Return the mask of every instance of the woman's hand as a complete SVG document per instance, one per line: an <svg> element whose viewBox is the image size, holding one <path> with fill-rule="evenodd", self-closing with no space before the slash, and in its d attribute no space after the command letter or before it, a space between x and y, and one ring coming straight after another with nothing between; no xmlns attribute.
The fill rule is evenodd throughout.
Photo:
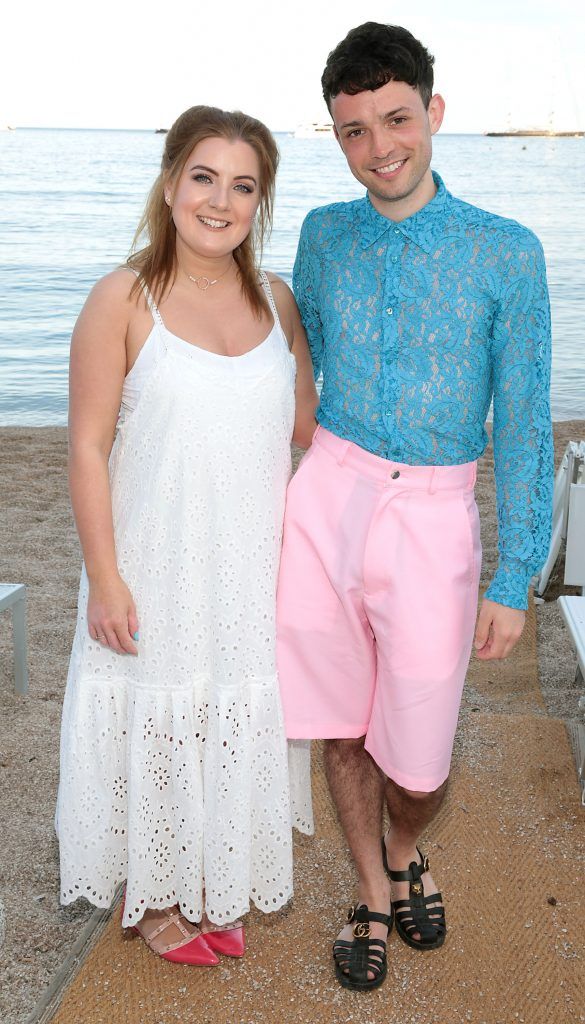
<svg viewBox="0 0 585 1024"><path fill-rule="evenodd" d="M119 575L103 581L90 582L87 616L89 633L91 638L110 648L117 653L137 655L138 651L133 639L139 628L135 605L129 590Z"/></svg>

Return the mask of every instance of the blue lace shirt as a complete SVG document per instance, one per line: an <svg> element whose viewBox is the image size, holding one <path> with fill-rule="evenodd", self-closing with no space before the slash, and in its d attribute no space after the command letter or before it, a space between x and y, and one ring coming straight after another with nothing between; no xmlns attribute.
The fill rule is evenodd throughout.
<svg viewBox="0 0 585 1024"><path fill-rule="evenodd" d="M330 431L384 458L415 465L451 465L476 460L489 442L484 423L493 397L493 433L498 519L499 565L485 596L519 610L527 607L528 582L544 563L550 539L553 468L549 395L550 373L550 314L543 252L537 237L525 227L458 200L448 192L438 175L434 175L438 193L422 210L397 224L378 213L368 198L311 210L303 224L293 276L293 287L308 336L316 378L322 371L323 385L317 420Z"/></svg>

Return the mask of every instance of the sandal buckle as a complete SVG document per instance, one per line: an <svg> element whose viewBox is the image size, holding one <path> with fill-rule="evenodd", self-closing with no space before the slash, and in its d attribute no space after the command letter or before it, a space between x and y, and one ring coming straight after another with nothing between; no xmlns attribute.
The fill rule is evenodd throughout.
<svg viewBox="0 0 585 1024"><path fill-rule="evenodd" d="M355 938L361 939L365 939L369 938L371 933L369 923L365 922L359 922L355 924L353 930L353 934Z"/></svg>
<svg viewBox="0 0 585 1024"><path fill-rule="evenodd" d="M357 908L357 903L349 907L347 918L347 923L350 924L355 920Z"/></svg>
<svg viewBox="0 0 585 1024"><path fill-rule="evenodd" d="M423 856L423 863L422 861L423 872L428 872L430 869L428 856L424 855L426 856Z"/></svg>

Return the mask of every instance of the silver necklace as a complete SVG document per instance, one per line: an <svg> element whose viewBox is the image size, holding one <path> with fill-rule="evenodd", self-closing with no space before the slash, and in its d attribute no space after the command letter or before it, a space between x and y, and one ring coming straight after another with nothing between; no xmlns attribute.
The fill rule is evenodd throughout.
<svg viewBox="0 0 585 1024"><path fill-rule="evenodd" d="M210 287L214 285L225 276L234 264L231 262L227 269L220 275L216 278L212 280L206 276L202 275L195 277L187 273L188 278L201 290L205 291Z"/></svg>

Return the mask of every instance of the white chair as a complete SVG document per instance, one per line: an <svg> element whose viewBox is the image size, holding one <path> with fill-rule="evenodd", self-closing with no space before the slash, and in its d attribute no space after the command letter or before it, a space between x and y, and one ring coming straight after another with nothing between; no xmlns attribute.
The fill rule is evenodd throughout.
<svg viewBox="0 0 585 1024"><path fill-rule="evenodd" d="M560 596L558 602L561 612L571 635L571 638L577 654L577 680L585 681L585 596Z"/></svg>
<svg viewBox="0 0 585 1024"><path fill-rule="evenodd" d="M585 679L585 596L562 596L557 600L577 654L577 668L576 681L582 683ZM585 724L577 723L575 734L579 763L579 777L582 788L582 801L585 806ZM579 699L579 709L585 712L585 695Z"/></svg>
<svg viewBox="0 0 585 1024"><path fill-rule="evenodd" d="M581 592L585 595L585 481L582 483L572 483L570 487L566 543L564 584L568 586L581 586Z"/></svg>
<svg viewBox="0 0 585 1024"><path fill-rule="evenodd" d="M12 608L14 664L14 677L16 693L26 695L28 691L27 644L26 589L24 585L16 584L0 584L0 611Z"/></svg>
<svg viewBox="0 0 585 1024"><path fill-rule="evenodd" d="M553 494L553 521L551 542L548 555L541 571L534 584L535 594L542 596L546 590L550 578L560 554L563 542L567 540L567 550L565 564L565 584L585 586L585 572L579 583L575 583L575 575L585 569L585 471L585 440L579 443L571 441L567 446L555 478ZM568 534L570 530L570 544Z"/></svg>

